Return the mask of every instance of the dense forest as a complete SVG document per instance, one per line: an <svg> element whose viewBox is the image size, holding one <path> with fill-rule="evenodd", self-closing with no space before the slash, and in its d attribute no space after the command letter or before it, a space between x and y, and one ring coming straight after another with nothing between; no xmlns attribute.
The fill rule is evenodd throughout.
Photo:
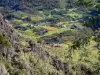
<svg viewBox="0 0 100 75"><path fill-rule="evenodd" d="M0 75L100 75L100 0L0 0Z"/></svg>

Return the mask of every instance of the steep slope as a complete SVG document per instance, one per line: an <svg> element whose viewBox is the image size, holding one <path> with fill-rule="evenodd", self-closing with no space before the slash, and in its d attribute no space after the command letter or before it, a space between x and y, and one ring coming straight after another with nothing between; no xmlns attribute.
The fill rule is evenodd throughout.
<svg viewBox="0 0 100 75"><path fill-rule="evenodd" d="M1 13L0 15L0 32L3 36L7 38L10 43L11 41L12 46L10 47L5 48L1 51L4 51L0 53L2 54L7 58L9 59L10 62L9 56L13 56L15 51L20 50L16 48L18 48L17 44L18 46L19 38L19 34L17 34L10 23L5 22L3 17Z"/></svg>
<svg viewBox="0 0 100 75"><path fill-rule="evenodd" d="M16 47L15 49L14 46L18 41L18 35L10 25L9 27L10 24L5 23L4 19L2 14L0 12L0 34L2 34L10 43L11 41L12 46L6 47L4 46L6 45L2 45L3 41L0 45L0 49L1 47L0 52L0 70L1 68L0 73L2 75L6 75L8 72L6 68L8 66L9 69L8 63L4 61L2 61L4 57L4 59L5 59L10 63L11 63L11 59L15 54ZM5 62L7 66L4 65ZM3 40L2 38L0 41ZM3 63L2 64L2 62L3 62Z"/></svg>
<svg viewBox="0 0 100 75"><path fill-rule="evenodd" d="M87 9L83 8L79 8L63 9L67 6L71 7L73 6L72 2L74 1L72 0L19 0L11 0L13 1L7 0L1 0L1 1L0 5L3 6L0 11L2 11L5 17L1 14L0 15L0 75L100 75L100 38L100 30L98 29L99 30L92 29L87 26L87 27L84 26L85 20L91 19L85 23L89 24L87 25L94 25L97 21L99 24L99 20L96 21L90 18L92 15L91 16L86 12L91 12ZM4 8L6 7L10 7L12 9ZM63 8L61 9L52 9L54 8ZM31 15L28 10L32 11ZM23 9L28 9L25 11L21 10ZM68 6L66 2L70 4ZM47 9L51 9L48 12ZM91 20L92 21L94 22L92 24ZM33 11L35 11L35 15ZM98 14L97 17L99 17ZM6 16L7 19L5 19ZM42 11L37 11L40 10Z"/></svg>
<svg viewBox="0 0 100 75"><path fill-rule="evenodd" d="M60 72L58 71L57 70L55 64L53 64L56 61L58 62L59 61L55 59L57 58L51 56L48 52L44 51L42 46L44 46L37 43L36 45L34 42L30 41L32 39L27 39L22 36L19 36L19 35L13 28L10 23L5 20L4 19L2 14L0 14L0 32L3 36L4 37L12 44L8 46L3 45L5 46L1 46L0 45L0 49L1 47L0 52L1 50L0 54L0 75L35 75L33 74L38 75L44 75L46 73L48 75L54 74L58 74ZM47 68L47 71L45 71L43 70L42 66L44 66L46 67L44 69L46 70ZM23 46L21 43L23 42L27 44ZM23 37L23 40L20 39ZM61 64L59 64L58 69L60 65ZM50 72L49 69L50 69L51 69ZM2 43L0 44L1 45L2 45ZM51 64L49 63L53 63ZM53 69L53 71L51 70ZM51 60L48 60L49 59ZM48 65L46 66L45 65Z"/></svg>

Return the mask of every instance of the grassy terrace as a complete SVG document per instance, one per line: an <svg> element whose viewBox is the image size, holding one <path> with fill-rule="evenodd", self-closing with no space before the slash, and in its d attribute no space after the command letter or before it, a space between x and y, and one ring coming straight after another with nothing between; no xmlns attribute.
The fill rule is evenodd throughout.
<svg viewBox="0 0 100 75"><path fill-rule="evenodd" d="M65 31L71 30L72 29L60 28L62 29L53 30L55 31L50 31L43 36L50 36L54 34L59 34Z"/></svg>

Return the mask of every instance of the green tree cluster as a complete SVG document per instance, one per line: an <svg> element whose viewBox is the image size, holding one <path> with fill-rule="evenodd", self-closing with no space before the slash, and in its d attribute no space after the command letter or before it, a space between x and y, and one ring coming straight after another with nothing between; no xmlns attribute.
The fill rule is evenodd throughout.
<svg viewBox="0 0 100 75"><path fill-rule="evenodd" d="M80 0L76 1L77 3L78 4L84 6L89 7L93 6L96 2L96 0Z"/></svg>

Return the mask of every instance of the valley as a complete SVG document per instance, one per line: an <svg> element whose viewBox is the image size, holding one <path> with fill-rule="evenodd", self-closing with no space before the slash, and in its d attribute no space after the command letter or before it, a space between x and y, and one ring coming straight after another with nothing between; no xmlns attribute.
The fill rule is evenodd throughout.
<svg viewBox="0 0 100 75"><path fill-rule="evenodd" d="M100 1L98 0L81 0L83 1L77 0L42 0L20 0L22 1L16 0L11 0L13 1L7 0L0 0L0 75L100 75Z"/></svg>

